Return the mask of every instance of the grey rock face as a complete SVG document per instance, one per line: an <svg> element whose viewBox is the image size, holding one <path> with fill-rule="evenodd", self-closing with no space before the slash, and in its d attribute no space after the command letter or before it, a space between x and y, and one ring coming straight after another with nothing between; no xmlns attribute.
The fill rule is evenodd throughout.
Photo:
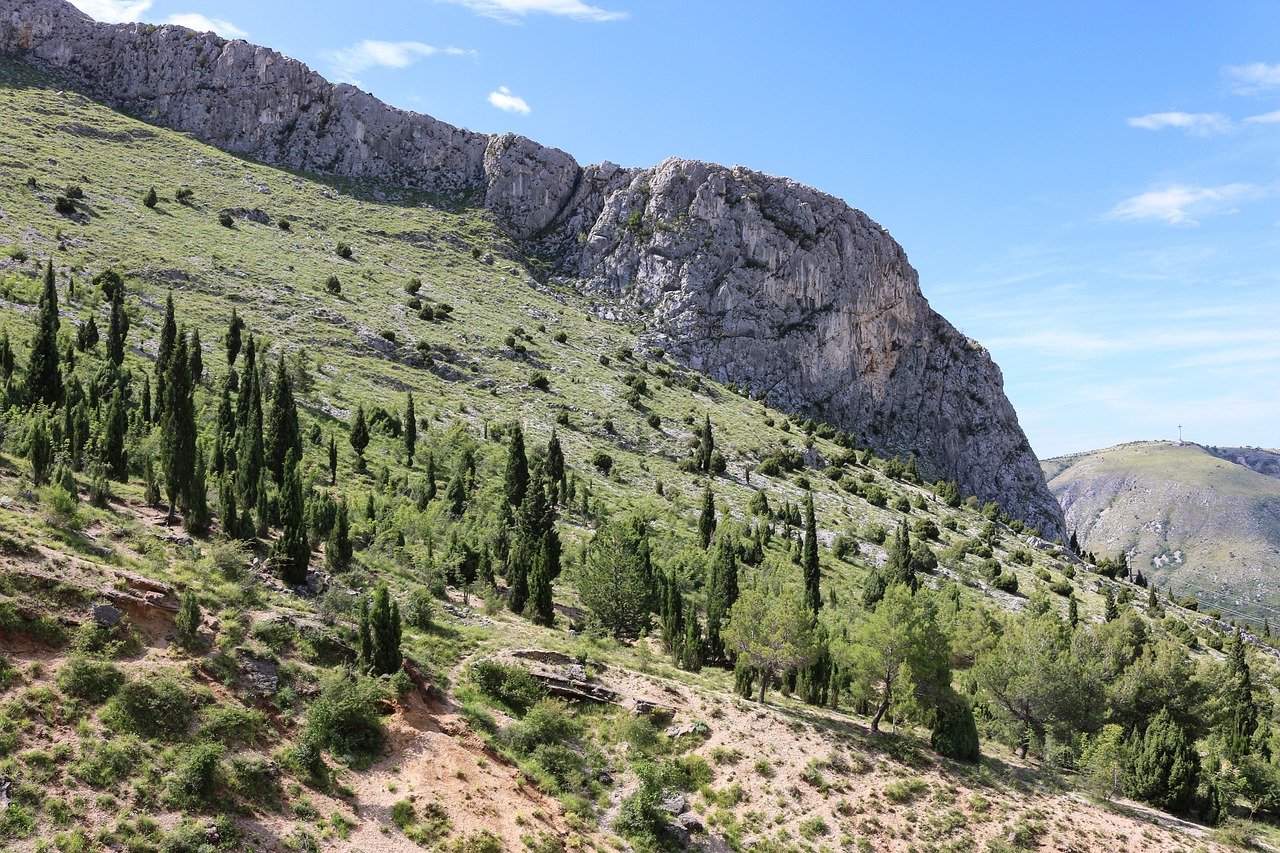
<svg viewBox="0 0 1280 853"><path fill-rule="evenodd" d="M931 310L901 247L865 214L809 187L742 169L673 159L645 171L608 164L581 168L568 154L515 135L486 136L393 108L347 84L332 85L307 67L272 50L174 26L97 24L62 0L0 0L0 49L70 75L87 93L155 123L272 164L482 198L512 236L554 262L590 296L621 300L652 318L651 336L679 361L718 380L736 382L782 409L803 412L853 432L871 446L904 455L913 451L926 475L957 480L963 491L991 501L1052 537L1064 534L1063 517L1002 389L1002 375L987 353Z"/></svg>

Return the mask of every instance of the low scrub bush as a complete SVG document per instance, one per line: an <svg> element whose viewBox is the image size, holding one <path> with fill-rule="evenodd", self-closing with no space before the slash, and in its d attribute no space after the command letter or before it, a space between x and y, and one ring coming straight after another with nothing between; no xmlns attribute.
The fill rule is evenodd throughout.
<svg viewBox="0 0 1280 853"><path fill-rule="evenodd" d="M469 670L470 678L485 695L518 713L523 712L546 695L545 688L526 670L517 666L509 665L490 660L481 660L470 665Z"/></svg>
<svg viewBox="0 0 1280 853"><path fill-rule="evenodd" d="M118 667L109 662L76 657L71 659L58 670L57 682L60 690L64 693L84 700L95 705L101 704L112 698L126 682L126 676Z"/></svg>

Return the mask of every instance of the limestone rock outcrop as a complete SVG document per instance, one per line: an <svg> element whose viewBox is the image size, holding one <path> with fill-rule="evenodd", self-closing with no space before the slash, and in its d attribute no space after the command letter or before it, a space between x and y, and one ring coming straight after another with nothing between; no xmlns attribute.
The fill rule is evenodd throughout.
<svg viewBox="0 0 1280 853"><path fill-rule="evenodd" d="M840 200L786 179L693 161L669 160L650 169L623 169L611 163L582 167L568 154L512 134L489 136L459 129L430 117L398 110L347 84L331 84L303 64L262 47L172 25L98 24L62 0L0 0L0 50L65 74L89 95L159 125L190 133L211 144L274 164L471 197L493 211L510 234L593 297L624 301L651 320L651 335L681 362L718 380L736 382L785 410L804 412L853 432L873 447L904 454L914 452L927 475L957 480L964 492L992 501L1052 537L1064 534L1063 519L1003 390L1001 373L984 350L930 309L903 250L884 229Z"/></svg>

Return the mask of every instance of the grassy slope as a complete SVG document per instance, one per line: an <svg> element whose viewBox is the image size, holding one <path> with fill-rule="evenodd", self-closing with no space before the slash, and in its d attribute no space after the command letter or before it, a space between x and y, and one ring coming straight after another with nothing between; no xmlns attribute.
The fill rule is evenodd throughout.
<svg viewBox="0 0 1280 853"><path fill-rule="evenodd" d="M424 447L445 461L461 441L477 445L483 480L500 472L504 447L482 439L486 425L521 419L534 443L545 442L556 416L567 411L571 425L559 429L569 463L599 506L645 512L663 534L654 540L660 563L689 547L703 480L681 470L696 424L709 413L730 474L714 483L722 513L743 519L747 496L764 484L774 505L804 494L793 480L744 475L766 454L807 440L780 415L646 353L622 358L641 322L604 322L576 295L532 286L530 271L484 213L467 204L265 168L104 109L17 65L0 61L0 110L25 120L0 123L0 314L24 360L39 267L52 256L63 295L73 275L78 295L62 304L66 321L106 313L87 281L108 265L128 271L133 350L127 363L139 375L149 372L165 293L171 286L180 320L200 330L213 388L225 372L218 343L233 305L274 355L306 353L312 389L300 395L306 426L340 433L357 402L398 410L409 388L432 423ZM142 814L172 827L177 813L146 797L176 761L163 745L139 745L134 792L120 788L126 807L82 781L67 762L111 730L94 711L60 699L51 682L104 588L141 594L132 575L200 592L209 652L192 656L174 646L170 612L141 604L128 609L140 643L120 664L135 676L168 671L223 705L254 701L235 685L237 650L280 662L286 690L269 699L270 731L244 749L267 753L288 743L323 662L309 639L271 629L279 613L351 627L349 589L362 590L381 576L402 596L421 585L424 560L449 527L434 509L409 525L416 535L401 551L377 540L335 584L338 597L300 599L258 573L224 572L225 545L176 541L143 502L140 482L121 486L110 510L79 509L75 520L59 516L27 488L23 460L0 454L0 606L24 628L0 636L17 669L4 679L3 711L18 733L5 772L31 786L37 768L52 766L38 790L23 788L46 841L73 824L55 818L54 798L94 832L107 828L149 850ZM739 780L750 796L738 802L700 794L699 809L750 838L777 837L831 844L862 838L879 850L945 842L961 850L987 839L1018 836L1154 850L1180 847L1180 832L1102 812L1046 792L1035 772L996 761L974 772L931 757L912 740L870 740L858 718L808 709L787 699L765 712L728 698L731 679L724 672L679 673L645 646L589 645L498 612L493 623L441 613L438 631L406 630L406 652L444 686L462 658L518 644L568 648L625 673L647 671L651 690L676 689L685 718L710 718L713 740L698 749L737 748L752 762L762 721L780 766L772 782L763 772L717 767L716 786ZM455 698L412 695L391 717L393 752L368 772L343 771L349 795L335 799L286 782L284 812L241 801L246 829L265 846L303 847L308 836L344 849L334 811L358 822L352 842L364 849L411 849L388 821L389 806L409 789L445 791L447 779L469 779L486 755L456 713ZM851 611L867 569L885 557L867 533L925 516L943 528L943 572L964 582L969 595L988 595L972 556L945 557L946 547L976 534L987 521L969 509L951 510L867 466L848 465L849 476L869 478L896 495L926 499L911 513L871 506L811 469L823 540L842 532L859 540L861 555L846 564L823 549L824 583ZM519 784L506 776L457 787L447 805L458 831L507 815ZM344 443L338 490L363 497L385 465L393 481L420 477L402 466L395 441L376 436L368 476L354 474ZM513 850L531 820L594 845L600 837L563 816L560 803L529 794L529 820L503 830ZM1064 564L1050 551L1036 551L1029 567L1008 558L1023 542L1006 530L995 555L1019 576L1024 594L1044 587L1035 569L1061 581ZM560 521L568 562L556 601L572 606L574 565L593 518L575 510ZM422 297L455 305L452 321L428 324L405 307L404 282L415 275L423 280ZM834 770L839 787L801 788L807 759L840 754L863 771ZM73 182L87 194L74 220L54 212L53 198ZM644 375L651 392L639 410L622 401L624 375ZM274 223L218 225L219 210L258 208ZM1085 616L1101 612L1097 587L1083 575L1073 585ZM587 461L598 448L615 457L615 477L602 478ZM530 333L523 358L504 343L516 325ZM833 458L838 448L817 438L808 459ZM141 196L154 184L162 198L155 211L144 208ZM533 369L549 375L549 392L528 386ZM916 776L929 780L924 790L889 787ZM341 298L323 292L329 274L342 279ZM310 471L323 469L321 448L307 448ZM179 185L193 189L193 205L172 201ZM334 255L339 240L356 250L350 262ZM1019 606L1024 599L990 594L999 606ZM207 423L216 398L206 392L200 400ZM435 366L422 361L418 343L428 344ZM395 785L399 766L416 775Z"/></svg>
<svg viewBox="0 0 1280 853"><path fill-rule="evenodd" d="M1051 488L1064 504L1069 525L1077 531L1082 547L1105 557L1124 551L1130 554L1133 567L1156 579L1179 596L1191 595L1227 614L1259 619L1265 614L1275 619L1280 593L1280 481L1221 458L1194 444L1138 443L1048 461L1043 464Z"/></svg>

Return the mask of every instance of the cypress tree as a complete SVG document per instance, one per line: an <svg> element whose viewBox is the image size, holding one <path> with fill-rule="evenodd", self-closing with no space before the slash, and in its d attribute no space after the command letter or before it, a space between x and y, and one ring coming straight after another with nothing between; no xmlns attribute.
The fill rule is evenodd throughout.
<svg viewBox="0 0 1280 853"><path fill-rule="evenodd" d="M1110 585L1106 585L1103 593L1104 601L1104 621L1111 622L1119 617L1118 609L1113 590Z"/></svg>
<svg viewBox="0 0 1280 853"><path fill-rule="evenodd" d="M554 619L551 582L559 573L560 545L555 526L555 512L547 501L544 473L538 468L517 514L516 534L508 564L508 572L511 585L508 603L513 612L522 613L528 608L532 619L539 624L550 625Z"/></svg>
<svg viewBox="0 0 1280 853"><path fill-rule="evenodd" d="M711 473L711 461L714 450L714 441L709 413L705 417L703 431L699 445L698 470L704 473Z"/></svg>
<svg viewBox="0 0 1280 853"><path fill-rule="evenodd" d="M165 314L161 329L154 369L157 377L155 418L163 423L164 410L168 402L166 390L170 358L177 344L178 333L171 291L167 296ZM187 367L189 373L189 363Z"/></svg>
<svg viewBox="0 0 1280 853"><path fill-rule="evenodd" d="M336 439L331 432L329 441L328 452L328 456L330 475L330 485L336 485L336 477L338 458Z"/></svg>
<svg viewBox="0 0 1280 853"><path fill-rule="evenodd" d="M281 535L270 551L282 579L289 587L305 584L310 555L305 519L305 504L298 461L291 450L287 456L285 466L286 471L279 497Z"/></svg>
<svg viewBox="0 0 1280 853"><path fill-rule="evenodd" d="M371 672L377 675L391 674L401 669L402 659L401 649L402 625L397 603L391 599L386 583L379 583L374 592L372 607L369 608L368 617L370 640L370 658L367 663Z"/></svg>
<svg viewBox="0 0 1280 853"><path fill-rule="evenodd" d="M282 357L278 362L266 426L266 439L264 447L265 463L278 487L282 486L286 459L291 452L297 460L302 458L302 441L296 403L293 393L292 380L285 366L285 361Z"/></svg>
<svg viewBox="0 0 1280 853"><path fill-rule="evenodd" d="M370 436L362 404L357 406L350 431L349 442L356 454L361 457L370 440Z"/></svg>
<svg viewBox="0 0 1280 853"><path fill-rule="evenodd" d="M199 330L194 330L191 335L189 344L190 372L193 383L197 385L202 384L204 371L203 360L202 346L199 335Z"/></svg>
<svg viewBox="0 0 1280 853"><path fill-rule="evenodd" d="M95 347L100 339L100 334L94 317L91 316L78 327L76 343L77 349L82 352L87 352Z"/></svg>
<svg viewBox="0 0 1280 853"><path fill-rule="evenodd" d="M805 603L816 615L821 607L820 580L820 567L817 540L817 532L814 501L811 490L806 495L805 512L806 529L802 561L805 587Z"/></svg>
<svg viewBox="0 0 1280 853"><path fill-rule="evenodd" d="M411 390L407 395L405 408L403 434L407 464L409 468L413 468L417 439L417 422L413 396Z"/></svg>
<svg viewBox="0 0 1280 853"><path fill-rule="evenodd" d="M102 427L102 455L106 464L106 474L117 483L124 483L129 474L128 453L125 449L125 441L128 437L129 427L129 416L124 404L124 392L116 391L111 397L110 404L106 410L106 422Z"/></svg>
<svg viewBox="0 0 1280 853"><path fill-rule="evenodd" d="M224 339L228 367L233 368L242 345L242 330L246 327L243 321L238 315L237 310L233 307L232 313Z"/></svg>
<svg viewBox="0 0 1280 853"><path fill-rule="evenodd" d="M58 302L51 260L47 263L44 281L44 288L38 304L38 314L37 329L31 343L31 350L26 378L26 395L30 404L43 404L50 407L56 406L62 398L63 391L57 346L57 334L59 327Z"/></svg>
<svg viewBox="0 0 1280 853"><path fill-rule="evenodd" d="M150 377L144 375L144 381L139 412L139 416L143 424L149 424L153 422L152 413L152 397L150 381Z"/></svg>
<svg viewBox="0 0 1280 853"><path fill-rule="evenodd" d="M680 592L679 583L673 568L672 575L666 576L663 584L662 629L662 638L665 649L678 661L685 632L684 617L683 611L684 607L683 597Z"/></svg>
<svg viewBox="0 0 1280 853"><path fill-rule="evenodd" d="M459 466L455 471L445 491L444 502L453 516L461 516L464 510L468 493L467 486L467 474L463 467Z"/></svg>
<svg viewBox="0 0 1280 853"><path fill-rule="evenodd" d="M188 503L188 509L184 516L184 526L189 532L200 535L206 532L211 521L211 513L208 505L207 490L207 475L204 449L198 446L191 484L191 491Z"/></svg>
<svg viewBox="0 0 1280 853"><path fill-rule="evenodd" d="M236 426L236 468L240 475L237 480L240 490L240 504L246 509L259 507L260 498L265 499L265 494L260 495L265 459L264 427L261 392L261 385L257 371L254 340L251 336L245 350L245 360L242 379L237 397Z"/></svg>
<svg viewBox="0 0 1280 853"><path fill-rule="evenodd" d="M358 626L359 638L359 661L363 669L367 672L372 668L374 659L374 652L373 635L368 597L361 597Z"/></svg>
<svg viewBox="0 0 1280 853"><path fill-rule="evenodd" d="M237 539L248 538L241 532L240 519L236 502L235 473L229 470L222 473L219 482L219 506L221 518L222 534L231 539Z"/></svg>
<svg viewBox="0 0 1280 853"><path fill-rule="evenodd" d="M28 458L31 465L33 486L40 487L49 481L53 463L54 450L45 419L42 414L33 419L28 435Z"/></svg>
<svg viewBox="0 0 1280 853"><path fill-rule="evenodd" d="M1068 622L1072 629L1076 628L1079 622L1078 601L1073 592L1068 599Z"/></svg>
<svg viewBox="0 0 1280 853"><path fill-rule="evenodd" d="M1125 783L1126 792L1163 810L1174 812L1184 812L1195 792L1199 768L1198 754L1182 728L1170 714L1167 708L1162 708L1139 738L1136 732L1129 746Z"/></svg>
<svg viewBox="0 0 1280 853"><path fill-rule="evenodd" d="M716 522L714 498L709 482L704 490L698 524L699 540L703 550L707 550L711 543L716 527Z"/></svg>
<svg viewBox="0 0 1280 853"><path fill-rule="evenodd" d="M514 509L521 506L525 499L529 486L529 468L526 454L522 427L517 423L512 430L504 473L503 490L504 499L509 508Z"/></svg>
<svg viewBox="0 0 1280 853"><path fill-rule="evenodd" d="M425 481L424 494L423 499L428 503L436 497L437 492L436 471L434 455L429 452L427 458Z"/></svg>
<svg viewBox="0 0 1280 853"><path fill-rule="evenodd" d="M1225 682L1225 701L1228 717L1228 730L1226 734L1227 757L1234 762L1248 754L1254 732L1257 727L1257 708L1253 698L1251 672L1246 658L1244 644L1240 633L1237 629L1228 651L1227 674Z"/></svg>
<svg viewBox="0 0 1280 853"><path fill-rule="evenodd" d="M717 541L717 545L711 561L706 604L707 639L705 645L707 657L719 659L725 655L720 633L725 619L738 597L738 574L735 547L730 536L722 535Z"/></svg>
<svg viewBox="0 0 1280 853"><path fill-rule="evenodd" d="M7 328L0 330L0 378L6 383L10 380L13 374L15 366L15 354L11 344Z"/></svg>
<svg viewBox="0 0 1280 853"><path fill-rule="evenodd" d="M552 503L557 504L564 504L567 486L565 460L557 431L554 427L548 443L546 463L547 467L547 478L549 483Z"/></svg>
<svg viewBox="0 0 1280 853"><path fill-rule="evenodd" d="M349 533L349 518L347 502L344 497L338 504L335 514L333 526L325 544L325 561L328 568L335 571L346 568L350 561L353 549Z"/></svg>
<svg viewBox="0 0 1280 853"><path fill-rule="evenodd" d="M118 367L122 365L124 357L126 338L130 323L124 304L124 287L122 282L118 287L113 288L110 298L110 315L107 342L107 356Z"/></svg>
<svg viewBox="0 0 1280 853"><path fill-rule="evenodd" d="M162 466L164 470L166 492L169 504L168 523L173 524L179 503L185 511L189 506L196 459L196 428L192 385L189 372L189 362L185 335L180 335L167 360L164 387L165 398L161 421L162 431L161 444Z"/></svg>
<svg viewBox="0 0 1280 853"><path fill-rule="evenodd" d="M702 632L696 609L691 608L681 645L678 663L679 668L686 671L697 672L701 670L703 662L704 646Z"/></svg>

